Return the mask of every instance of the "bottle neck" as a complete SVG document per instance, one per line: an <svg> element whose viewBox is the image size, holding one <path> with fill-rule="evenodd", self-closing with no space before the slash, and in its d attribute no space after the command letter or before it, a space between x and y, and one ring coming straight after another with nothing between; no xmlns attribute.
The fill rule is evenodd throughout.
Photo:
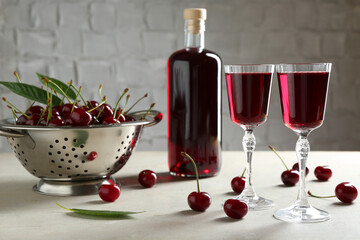
<svg viewBox="0 0 360 240"><path fill-rule="evenodd" d="M196 48L200 50L201 51L205 46L205 40L204 36L205 30L205 21L196 19L197 20L191 19L187 20L185 20L185 48L187 49L192 48Z"/></svg>

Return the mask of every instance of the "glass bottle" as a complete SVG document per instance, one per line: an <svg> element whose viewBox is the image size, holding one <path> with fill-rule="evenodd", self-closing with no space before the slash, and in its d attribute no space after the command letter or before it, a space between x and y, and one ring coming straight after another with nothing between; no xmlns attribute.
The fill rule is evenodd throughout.
<svg viewBox="0 0 360 240"><path fill-rule="evenodd" d="M206 14L206 9L194 8L184 10L185 28L185 48L175 52L169 57L167 65L168 107L168 162L171 175L187 177L195 177L195 172L193 166L189 160L181 156L181 152L186 152L195 160L200 177L216 175L219 171L221 166L221 85L222 63L220 57L214 52L204 48L205 43L204 38Z"/></svg>

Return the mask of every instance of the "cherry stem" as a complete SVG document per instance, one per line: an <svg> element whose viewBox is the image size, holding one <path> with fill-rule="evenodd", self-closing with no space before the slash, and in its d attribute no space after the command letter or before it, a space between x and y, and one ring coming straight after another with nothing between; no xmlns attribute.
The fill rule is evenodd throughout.
<svg viewBox="0 0 360 240"><path fill-rule="evenodd" d="M103 99L101 92L103 87L103 84L100 84L99 86L99 90L98 91L100 99Z"/></svg>
<svg viewBox="0 0 360 240"><path fill-rule="evenodd" d="M143 99L147 97L148 96L147 92L146 94L136 101L125 113L126 114L137 104Z"/></svg>
<svg viewBox="0 0 360 240"><path fill-rule="evenodd" d="M98 120L102 113L104 108L101 108L100 111L99 110L97 117L96 115L96 120Z"/></svg>
<svg viewBox="0 0 360 240"><path fill-rule="evenodd" d="M43 78L43 79L46 83L50 83L49 82L58 89L59 89L62 95L66 98L69 103L71 103L71 101L68 97L66 93L54 82L47 78Z"/></svg>
<svg viewBox="0 0 360 240"><path fill-rule="evenodd" d="M310 191L310 190L307 192L309 196L317 198L330 198L337 197L335 195L331 196L321 196L313 195Z"/></svg>
<svg viewBox="0 0 360 240"><path fill-rule="evenodd" d="M124 110L126 107L127 106L130 95L129 93L126 98L126 101L124 106L121 112L119 113L122 114L124 113ZM116 113L116 108L115 111Z"/></svg>
<svg viewBox="0 0 360 240"><path fill-rule="evenodd" d="M11 110L13 117L15 120L16 122L17 118L17 117L12 107L8 105L6 106Z"/></svg>
<svg viewBox="0 0 360 240"><path fill-rule="evenodd" d="M246 170L246 169L245 167L242 173L241 178L245 176L244 175Z"/></svg>
<svg viewBox="0 0 360 240"><path fill-rule="evenodd" d="M52 103L53 93L53 89L51 89L50 100L49 102L48 100L48 114L46 124L47 127L48 125L48 124L52 116Z"/></svg>
<svg viewBox="0 0 360 240"><path fill-rule="evenodd" d="M49 82L45 81L46 88L47 98L47 104L49 99L49 94L48 83Z"/></svg>
<svg viewBox="0 0 360 240"><path fill-rule="evenodd" d="M15 70L14 73L13 73L17 79L18 82L21 83L21 80L17 72Z"/></svg>
<svg viewBox="0 0 360 240"><path fill-rule="evenodd" d="M73 80L69 80L71 81L67 82L68 86L65 92L66 95L69 89L70 89L73 82ZM65 97L64 95L61 100L59 105L62 105ZM57 95L56 91L55 94Z"/></svg>
<svg viewBox="0 0 360 240"><path fill-rule="evenodd" d="M128 88L125 88L122 94L119 98L115 106L114 111L113 117L117 116L116 115L116 111L118 106L120 102L123 97L129 90Z"/></svg>
<svg viewBox="0 0 360 240"><path fill-rule="evenodd" d="M17 72L18 71L14 71L14 74L18 82L18 83L22 83L22 82ZM29 99L27 98L26 98L30 106L31 106L31 103Z"/></svg>
<svg viewBox="0 0 360 240"><path fill-rule="evenodd" d="M155 103L152 103L150 107L147 111L140 119L140 120L144 120L147 115L148 115L151 110L155 105Z"/></svg>
<svg viewBox="0 0 360 240"><path fill-rule="evenodd" d="M7 98L3 97L2 100L8 104L13 108L23 115L28 119L30 119L30 116L29 116L25 113L20 110L6 99Z"/></svg>
<svg viewBox="0 0 360 240"><path fill-rule="evenodd" d="M181 154L184 158L185 157L191 161L194 167L196 176L197 184L197 192L200 193L200 190L199 179L197 167L195 161L191 158L193 157L189 156L186 152L181 152Z"/></svg>
<svg viewBox="0 0 360 240"><path fill-rule="evenodd" d="M98 106L94 107L91 109L86 112L90 112L89 113L92 111L100 107L104 104L106 103L106 97L105 100L102 101Z"/></svg>
<svg viewBox="0 0 360 240"><path fill-rule="evenodd" d="M288 172L289 170L289 169L282 158L281 157L274 148L270 145L267 146L278 156L278 157L282 162L285 167Z"/></svg>
<svg viewBox="0 0 360 240"><path fill-rule="evenodd" d="M71 113L72 113L75 107L75 105L77 102L77 100L79 96L81 91L82 91L82 87L80 86L78 90L77 89L78 92L76 96L75 101L74 101L72 106Z"/></svg>
<svg viewBox="0 0 360 240"><path fill-rule="evenodd" d="M120 112L116 119L119 120L120 118L120 116L125 116L121 113Z"/></svg>
<svg viewBox="0 0 360 240"><path fill-rule="evenodd" d="M46 106L45 109L42 110L38 121L36 125L40 125L39 124L41 121L45 113L48 109L48 106ZM49 104L49 99L47 101Z"/></svg>
<svg viewBox="0 0 360 240"><path fill-rule="evenodd" d="M78 96L76 96L76 100L77 99L79 95L82 100L85 106L86 106L86 102L82 95L81 94L81 85L78 90L73 84L69 85L76 91L78 92Z"/></svg>
<svg viewBox="0 0 360 240"><path fill-rule="evenodd" d="M101 108L100 111L99 110L97 117L96 115L96 120L98 120L102 113L104 108ZM100 105L99 103L99 106L96 107L98 107L104 104L105 102L106 104L107 98L108 97L104 96L103 101Z"/></svg>

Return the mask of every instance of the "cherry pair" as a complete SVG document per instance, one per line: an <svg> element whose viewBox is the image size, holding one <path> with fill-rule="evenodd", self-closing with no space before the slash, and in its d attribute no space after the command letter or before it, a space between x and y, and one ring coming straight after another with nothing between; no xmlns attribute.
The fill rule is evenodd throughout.
<svg viewBox="0 0 360 240"><path fill-rule="evenodd" d="M355 186L348 182L344 182L337 185L335 189L335 196L328 196L322 197L314 195L308 190L308 195L319 198L324 198L337 197L341 202L348 203L352 203L356 199L358 194L357 190ZM282 173L281 178L284 184L290 186L294 186L299 180L299 167L298 163L294 164L290 171L283 160L272 146L268 146L279 158L283 163L287 170ZM332 170L327 166L319 166L314 169L314 174L319 181L325 181L329 180L332 175ZM309 170L306 166L306 176L309 172Z"/></svg>
<svg viewBox="0 0 360 240"><path fill-rule="evenodd" d="M186 153L182 151L181 155L191 161L195 169L196 178L197 182L197 192L195 191L189 194L188 197L188 204L192 210L197 211L203 212L204 211L210 206L211 202L211 196L206 192L202 192L200 191L198 171L194 160ZM248 210L248 207L246 203L236 199L228 199L224 204L224 210L227 216L231 217L229 218L239 219L243 217L247 214Z"/></svg>

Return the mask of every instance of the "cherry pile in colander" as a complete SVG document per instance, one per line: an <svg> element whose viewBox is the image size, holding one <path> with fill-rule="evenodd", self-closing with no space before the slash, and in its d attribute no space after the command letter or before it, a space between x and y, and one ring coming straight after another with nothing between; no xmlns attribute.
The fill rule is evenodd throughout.
<svg viewBox="0 0 360 240"><path fill-rule="evenodd" d="M98 124L102 124L106 125L134 121L136 120L127 114L138 102L148 96L146 94L138 100L130 107L126 109L127 104L130 96L127 88L123 91L114 108L108 104L106 96L102 97L101 91L103 86L101 84L99 88L99 95L100 101L91 100L86 101L81 94L82 87L76 88L71 81L66 84L59 80L36 73L40 80L46 87L46 91L43 87L39 88L35 86L22 83L17 73L13 72L19 82L0 82L4 86L15 93L26 98L30 106L25 112L20 110L5 98L2 98L7 104L13 115L17 125L42 126L50 126L54 127L63 126L86 126ZM123 107L120 107L120 102L126 94L126 101ZM148 114L155 104L153 103L148 110L142 117L143 119Z"/></svg>

